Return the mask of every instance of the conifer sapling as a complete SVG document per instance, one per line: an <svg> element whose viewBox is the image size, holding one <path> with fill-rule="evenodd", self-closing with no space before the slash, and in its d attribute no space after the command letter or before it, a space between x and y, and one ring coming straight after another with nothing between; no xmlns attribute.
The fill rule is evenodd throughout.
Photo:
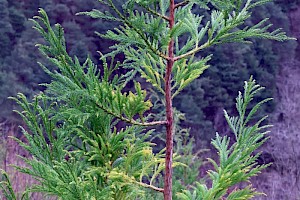
<svg viewBox="0 0 300 200"><path fill-rule="evenodd" d="M238 42L251 43L251 38L270 39L281 41L292 39L279 29L269 32L271 25L267 23L268 19L264 19L253 26L245 26L245 21L251 17L251 10L268 1L262 0L228 0L224 1L214 0L186 0L182 1L166 0L127 0L119 7L119 2L111 0L97 0L104 6L102 10L95 10L79 13L102 20L115 21L119 23L118 27L105 33L96 33L103 38L115 41L111 52L101 56L102 66L98 68L89 57L85 63L80 63L77 57L71 58L67 52L63 29L59 24L52 28L45 11L41 9L33 21L35 29L41 33L48 44L38 46L41 52L58 68L55 72L40 64L52 78L52 82L46 85L46 91L38 95L29 103L21 93L15 99L23 110L20 114L23 118L28 128L22 130L27 142L16 139L33 157L24 159L30 168L17 167L17 169L34 177L40 183L26 190L25 194L32 192L40 192L63 199L145 199L150 190L162 193L165 200L178 199L198 199L209 200L226 198L231 199L249 199L258 194L250 185L244 188L233 190L228 194L229 188L250 178L260 172L267 165L257 165L256 160L259 155L252 153L267 140L265 129L269 126L261 125L265 118L252 125L251 118L262 104L270 99L262 100L248 112L247 106L257 92L262 89L252 78L245 83L244 94L240 93L236 102L239 117L230 117L225 111L225 117L235 136L234 144L230 146L230 138L217 135L212 143L219 153L219 161L210 160L214 167L208 174L212 182L211 187L197 181L180 191L172 191L172 168L180 165L180 155L173 155L174 135L178 133L174 119L173 98L207 69L212 55L204 55L203 50L212 46L230 42ZM140 84L134 81L134 91L123 92L128 83L139 75L145 79L156 91L150 90L158 96L165 107L165 115L163 120L150 120L149 112L154 104ZM165 135L166 147L157 153L153 153L153 143L149 142L156 129L148 130L159 126L165 126ZM192 11L195 6L210 10L210 19ZM9 186L9 182L5 181L2 186L8 199L16 198ZM125 59L123 63L114 62L114 57L120 53L125 54ZM120 67L126 68L128 73L118 76L113 73ZM116 125L121 121L127 123L121 130ZM160 176L164 176L163 188L160 180Z"/></svg>

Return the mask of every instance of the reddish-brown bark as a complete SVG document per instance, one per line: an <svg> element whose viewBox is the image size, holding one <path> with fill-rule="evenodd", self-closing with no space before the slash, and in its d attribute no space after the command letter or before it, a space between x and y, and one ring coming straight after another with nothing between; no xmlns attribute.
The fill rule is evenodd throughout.
<svg viewBox="0 0 300 200"><path fill-rule="evenodd" d="M173 114L172 103L171 84L171 80L172 70L174 63L174 41L173 39L169 42L168 51L168 59L165 80L165 87L166 109L167 122L166 127L166 161L164 185L164 200L172 200L172 167L173 145ZM172 29L174 25L174 21L175 19L174 15L175 9L175 4L174 0L170 0L170 9L169 24L169 28Z"/></svg>

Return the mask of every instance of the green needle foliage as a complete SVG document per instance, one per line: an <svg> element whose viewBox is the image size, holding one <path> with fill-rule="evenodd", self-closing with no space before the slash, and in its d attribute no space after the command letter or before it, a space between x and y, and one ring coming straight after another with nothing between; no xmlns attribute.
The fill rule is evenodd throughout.
<svg viewBox="0 0 300 200"><path fill-rule="evenodd" d="M219 157L218 163L211 159L208 160L214 165L214 170L210 170L208 174L212 182L211 188L209 188L204 184L198 183L193 192L187 190L177 195L182 199L188 200L192 199L203 200L216 200L224 198L232 200L239 199L249 199L261 193L255 191L255 189L251 187L251 184L241 189L236 189L229 193L228 194L228 189L242 182L250 182L250 178L260 173L262 169L266 168L269 164L258 165L256 161L260 154L261 153L253 153L269 138L265 136L268 132L266 129L270 127L270 125L262 125L263 121L268 117L264 117L252 125L247 124L251 118L257 111L261 105L272 99L266 99L258 103L248 112L247 111L249 103L252 101L256 93L264 88L256 84L255 81L250 78L249 82L245 82L244 90L244 94L239 93L239 94L236 100L236 105L239 116L235 117L230 117L226 111L224 111L227 122L235 136L234 143L230 146L230 138L226 136L221 137L218 133L215 139L212 140L212 144L217 150Z"/></svg>
<svg viewBox="0 0 300 200"><path fill-rule="evenodd" d="M209 67L208 63L213 55L205 55L201 57L196 54L211 46L229 42L242 42L249 43L251 38L272 39L282 41L290 39L279 29L268 31L270 26L265 19L250 27L244 26L245 22L251 15L251 9L267 2L266 0L250 1L234 0L220 1L214 0L208 1L188 0L180 2L161 0L144 1L140 0L126 0L122 6L111 0L98 0L104 5L103 9L79 13L103 20L117 21L121 26L105 33L96 33L101 37L115 41L111 53L101 56L102 66L96 66L89 57L82 64L77 57L68 56L63 29L58 23L52 28L45 10L41 9L33 21L35 29L44 37L46 44L37 46L44 56L55 66L57 70L51 70L40 64L52 80L50 84L44 84L46 91L35 96L32 101L28 101L23 93L14 98L23 111L17 111L27 125L21 129L27 141L15 139L33 157L23 159L29 167L15 167L22 172L31 175L38 183L25 191L22 199L28 199L31 192L40 192L46 195L68 200L89 199L149 199L149 193L152 199L161 199L164 193L164 199L211 199L249 199L258 194L250 185L238 188L238 184L249 181L250 177L257 175L266 165L259 166L256 161L259 155L253 152L267 140L263 131L267 126L260 125L265 118L252 125L251 119L261 105L270 99L257 103L249 113L247 107L257 92L262 89L252 78L246 83L244 95L239 94L237 101L238 117L230 117L225 111L225 117L235 136L235 140L231 142L229 137L217 135L212 143L219 153L219 161L209 160L215 168L208 172L212 184L210 188L205 184L197 182L197 176L184 173L181 181L180 175L183 171L193 173L199 169L198 158L192 155L193 145L186 132L179 129L177 112L173 116L172 99ZM166 125L167 137L162 137L167 145L154 154L152 140L162 129L151 129L151 126ZM167 111L162 120L152 121L153 115L149 114L157 103L152 102L147 92L152 96L156 96ZM17 199L4 172L4 180L1 185L7 199ZM134 80L138 73L156 90L145 91L139 83ZM210 9L210 18L192 12L193 6L198 6L202 9ZM166 184L172 174L172 169L168 169L169 164L174 168L173 190ZM114 57L120 53L124 54L126 60L122 63L114 62ZM115 75L120 66L126 68L128 72L121 75ZM126 87L129 82L134 82L134 89L128 92ZM173 136L176 140L173 156ZM229 192L235 185L237 188ZM161 177L165 177L164 184Z"/></svg>
<svg viewBox="0 0 300 200"><path fill-rule="evenodd" d="M9 200L15 200L17 199L12 187L12 185L9 178L8 174L3 170L1 168L2 182L1 180L0 184L2 195L2 197L4 197Z"/></svg>
<svg viewBox="0 0 300 200"><path fill-rule="evenodd" d="M116 7L113 1L98 1L112 9L104 12L95 9L89 12L78 13L88 15L94 18L105 20L118 21L122 23L119 27L109 31L105 34L97 33L100 37L112 40L118 43L111 47L113 51L106 56L114 55L121 52L126 55L126 66L141 72L142 76L156 88L163 93L164 89L163 79L165 74L166 68L165 58L168 57L167 53L169 41L173 38L176 42L175 49L175 60L179 60L174 64L173 71L174 75L173 80L173 97L175 96L191 82L200 76L204 70L208 67L207 63L210 59L210 55L201 59L193 55L198 52L213 45L230 42L243 42L250 43L250 38L261 38L282 41L289 39L281 29L277 29L270 32L268 30L273 24L267 24L268 19L264 19L251 27L244 26L246 20L251 17L251 10L256 7L267 2L266 0L254 1L249 0L245 1L184 1L178 4L178 8L175 11L175 24L173 28L168 27L168 13L170 2L165 0L147 1L126 1L121 11ZM192 7L197 5L204 9L208 9L213 6L210 19L204 19L204 16L192 13ZM180 38L188 38L184 40Z"/></svg>

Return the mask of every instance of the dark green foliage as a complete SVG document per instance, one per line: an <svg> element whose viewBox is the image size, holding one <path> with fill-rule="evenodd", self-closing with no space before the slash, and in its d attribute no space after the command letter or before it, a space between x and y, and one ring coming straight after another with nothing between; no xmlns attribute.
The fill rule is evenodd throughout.
<svg viewBox="0 0 300 200"><path fill-rule="evenodd" d="M4 58L10 54L11 50L12 42L11 37L13 37L14 32L12 24L10 22L9 17L8 4L6 0L1 0L0 3L0 61L3 62L3 58Z"/></svg>
<svg viewBox="0 0 300 200"><path fill-rule="evenodd" d="M88 38L82 31L80 26L71 19L72 14L69 8L64 4L56 4L52 1L31 1L27 2L13 1L8 2L4 0L0 2L0 12L1 18L0 22L1 26L0 31L0 60L1 86L0 120L8 120L13 122L19 119L10 111L16 106L13 102L8 100L7 97L14 96L19 92L23 92L26 96L31 97L43 89L45 89L37 84L49 81L49 77L43 71L36 62L38 60L44 60L36 49L35 44L40 42L42 38L36 31L32 30L32 23L28 22L27 18L33 16L36 12L37 7L44 6L47 10L51 10L51 16L55 19L62 19L67 30L67 38L70 42L68 45L68 50L72 55L77 54L80 61L83 62L88 54L90 54L92 58L94 56L89 52L93 51L96 56L96 49L94 47L89 49L92 45L91 44L92 38ZM67 8L66 12L62 14L62 9L58 9L61 7ZM80 40L84 45L76 42ZM67 18L62 17L62 16L70 16Z"/></svg>
<svg viewBox="0 0 300 200"><path fill-rule="evenodd" d="M26 29L25 24L26 19L25 16L13 7L10 7L8 13L9 11L9 16L10 22L15 32L14 37L20 37L22 32Z"/></svg>
<svg viewBox="0 0 300 200"><path fill-rule="evenodd" d="M300 1L298 0L275 0L275 2L281 6L285 12L287 12L296 8L297 8L297 7L300 3Z"/></svg>

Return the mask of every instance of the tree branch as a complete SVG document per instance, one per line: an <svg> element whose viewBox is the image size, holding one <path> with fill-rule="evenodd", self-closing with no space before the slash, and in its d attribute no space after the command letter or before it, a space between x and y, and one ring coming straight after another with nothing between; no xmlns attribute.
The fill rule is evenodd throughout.
<svg viewBox="0 0 300 200"><path fill-rule="evenodd" d="M149 188L156 191L161 192L163 193L164 191L164 189L156 187L155 186L146 184L141 182L136 182L141 186L147 188Z"/></svg>
<svg viewBox="0 0 300 200"><path fill-rule="evenodd" d="M195 48L190 51L186 53L175 57L174 60L175 61L179 60L186 57L190 56L198 52L199 51L208 47L211 46L212 42L211 44L211 41L209 41L200 46Z"/></svg>
<svg viewBox="0 0 300 200"><path fill-rule="evenodd" d="M141 5L141 6L145 9L150 13L167 21L171 20L168 18L170 17L168 17L153 10L145 6Z"/></svg>
<svg viewBox="0 0 300 200"><path fill-rule="evenodd" d="M179 7L187 5L189 2L189 0L185 0L185 1L175 4L175 9Z"/></svg>
<svg viewBox="0 0 300 200"><path fill-rule="evenodd" d="M167 124L167 121L161 121L145 122L140 122L130 119L124 117L120 115L117 115L110 110L101 105L96 102L95 101L96 106L105 112L115 117L120 120L133 125L144 126L151 126L162 125Z"/></svg>

